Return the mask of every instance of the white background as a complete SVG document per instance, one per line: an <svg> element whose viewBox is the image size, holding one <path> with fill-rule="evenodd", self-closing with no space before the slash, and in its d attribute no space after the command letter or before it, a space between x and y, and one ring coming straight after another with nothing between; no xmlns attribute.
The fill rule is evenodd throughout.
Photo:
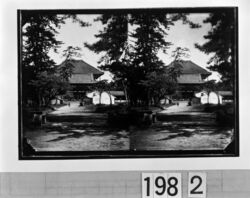
<svg viewBox="0 0 250 198"><path fill-rule="evenodd" d="M199 0L164 0L160 1L156 0L124 0L120 1L116 0L89 0L85 1L75 0L14 0L1 0L0 20L0 172L30 172L79 171L106 171L129 170L188 170L223 169L250 169L250 122L248 110L250 110L249 104L250 102L250 69L249 58L250 52L249 48L250 44L250 1L246 0L235 1L229 0L211 0L207 1ZM214 158L175 158L143 159L118 159L76 160L32 160L26 161L22 160L18 160L18 124L17 73L17 9L86 9L90 8L94 9L103 8L131 8L192 7L216 7L239 6L239 90L240 134L240 157Z"/></svg>

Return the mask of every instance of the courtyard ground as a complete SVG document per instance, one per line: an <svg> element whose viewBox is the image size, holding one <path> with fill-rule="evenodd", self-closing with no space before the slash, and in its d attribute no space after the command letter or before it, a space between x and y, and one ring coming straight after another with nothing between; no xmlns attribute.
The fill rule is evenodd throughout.
<svg viewBox="0 0 250 198"><path fill-rule="evenodd" d="M29 139L32 146L38 151L96 151L119 150L129 150L129 142L128 131L111 128L106 124L107 116L105 113L95 113L93 106L79 106L79 102L71 102L69 106L64 106L59 108L55 111L49 114L47 119L50 120L45 124L40 127L35 129L27 129L25 132L25 136Z"/></svg>
<svg viewBox="0 0 250 198"><path fill-rule="evenodd" d="M233 130L228 127L221 127L217 125L216 120L216 116L214 113L210 113L204 112L204 106L200 105L196 105L188 106L186 101L181 101L177 107L177 105L171 106L157 114L158 122L149 129L143 130L137 130L132 133L131 142L131 148L135 148L137 150L220 150L224 149L231 141L233 137Z"/></svg>
<svg viewBox="0 0 250 198"><path fill-rule="evenodd" d="M48 117L49 122L36 129L26 129L23 134L30 140L30 144L38 151L114 151L145 150L213 150L224 149L230 143L233 136L233 130L226 127L219 127L216 123L214 113L205 113L202 105L187 106L187 101L181 101L178 106L176 105L169 107L157 114L158 121L151 126L146 128L132 126L127 129L111 128L107 123L107 114L103 113L94 113L91 106L86 106L80 107L78 102L71 102L70 106L64 106L49 114Z"/></svg>

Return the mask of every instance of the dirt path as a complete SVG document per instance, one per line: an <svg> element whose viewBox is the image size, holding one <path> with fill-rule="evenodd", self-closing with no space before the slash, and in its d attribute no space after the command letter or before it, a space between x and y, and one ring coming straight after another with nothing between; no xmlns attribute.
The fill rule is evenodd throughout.
<svg viewBox="0 0 250 198"><path fill-rule="evenodd" d="M60 107L54 111L49 114L52 115L59 115L57 116L62 115L82 115L84 113L88 113L93 112L94 109L93 106L94 105L80 106L78 101L72 101L68 104L70 105Z"/></svg>
<svg viewBox="0 0 250 198"><path fill-rule="evenodd" d="M107 115L103 113L96 113L92 112L90 107L86 106L80 107L78 102L74 102L67 106L62 107L47 116L48 123L39 128L25 131L25 136L31 141L31 145L38 151L111 151L146 150L153 150L157 151L163 150L167 151L190 150L213 150L224 149L231 141L233 130L229 128L218 127L215 120L215 114L202 112L203 106L199 105L187 106L187 102L180 102L179 106L175 105L157 114L158 122L147 128L141 128L132 126L127 130L109 127L107 124Z"/></svg>
<svg viewBox="0 0 250 198"><path fill-rule="evenodd" d="M162 114L182 113L183 115L186 111L186 113L195 112L200 112L205 108L201 105L195 105L189 106L187 105L188 101L179 101L179 105L174 105L169 107L165 110L161 111Z"/></svg>
<svg viewBox="0 0 250 198"><path fill-rule="evenodd" d="M179 106L176 105L172 106L165 110L160 112L157 116L158 122L149 129L143 130L139 130L134 132L131 137L131 149L138 150L218 150L225 149L226 147L231 141L233 135L233 131L231 128L223 127L218 126L216 122L216 118L215 114L203 112L203 106L199 105L187 106L187 102L180 102Z"/></svg>
<svg viewBox="0 0 250 198"><path fill-rule="evenodd" d="M71 102L70 106L64 106L59 108L55 111L47 115L47 123L38 128L31 130L25 131L25 136L29 139L32 146L38 151L104 151L117 150L129 150L129 132L121 129L112 129L107 126L107 115L104 113L97 113L93 112L93 106L79 106L79 102Z"/></svg>

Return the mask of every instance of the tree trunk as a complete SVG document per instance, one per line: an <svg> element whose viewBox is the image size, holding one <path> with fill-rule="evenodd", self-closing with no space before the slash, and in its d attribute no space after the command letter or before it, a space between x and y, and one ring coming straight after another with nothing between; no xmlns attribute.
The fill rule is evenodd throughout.
<svg viewBox="0 0 250 198"><path fill-rule="evenodd" d="M108 91L109 96L110 100L110 106L112 106L112 99L110 91Z"/></svg>
<svg viewBox="0 0 250 198"><path fill-rule="evenodd" d="M39 90L38 95L38 107L41 107L41 95Z"/></svg>
<svg viewBox="0 0 250 198"><path fill-rule="evenodd" d="M99 104L101 104L101 98L102 92L100 90L99 95Z"/></svg>
<svg viewBox="0 0 250 198"><path fill-rule="evenodd" d="M209 98L210 92L207 92L207 101L209 105Z"/></svg>
<svg viewBox="0 0 250 198"><path fill-rule="evenodd" d="M220 97L218 92L216 93L217 95L218 101L218 105L222 105L220 103Z"/></svg>
<svg viewBox="0 0 250 198"><path fill-rule="evenodd" d="M128 98L126 87L123 80L122 79L122 83L124 91L126 102L128 106L128 101L129 103Z"/></svg>

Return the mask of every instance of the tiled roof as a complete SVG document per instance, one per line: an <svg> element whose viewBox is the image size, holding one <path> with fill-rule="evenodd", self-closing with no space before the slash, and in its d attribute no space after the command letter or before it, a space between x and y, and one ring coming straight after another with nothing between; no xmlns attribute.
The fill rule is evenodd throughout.
<svg viewBox="0 0 250 198"><path fill-rule="evenodd" d="M218 94L222 96L232 96L233 95L232 91L218 91Z"/></svg>
<svg viewBox="0 0 250 198"><path fill-rule="evenodd" d="M200 74L208 75L212 74L205 69L199 66L191 61L182 61L177 64L180 64L182 67L182 74ZM168 65L171 66L175 63L173 62Z"/></svg>
<svg viewBox="0 0 250 198"><path fill-rule="evenodd" d="M124 96L124 94L125 96L124 91L110 91L110 94L114 96Z"/></svg>
<svg viewBox="0 0 250 198"><path fill-rule="evenodd" d="M71 74L73 75L69 78L69 82L72 84L92 84L96 83L96 82L92 76L91 74Z"/></svg>
<svg viewBox="0 0 250 198"><path fill-rule="evenodd" d="M199 74L182 74L178 77L177 82L180 84L203 84L204 82Z"/></svg>
<svg viewBox="0 0 250 198"><path fill-rule="evenodd" d="M74 74L93 74L98 77L104 74L103 72L96 68L90 65L84 61L82 60L77 60L71 59L73 60L69 60L69 63L73 65L74 65L73 75ZM59 67L65 64L65 60L64 62L62 62L59 66Z"/></svg>

